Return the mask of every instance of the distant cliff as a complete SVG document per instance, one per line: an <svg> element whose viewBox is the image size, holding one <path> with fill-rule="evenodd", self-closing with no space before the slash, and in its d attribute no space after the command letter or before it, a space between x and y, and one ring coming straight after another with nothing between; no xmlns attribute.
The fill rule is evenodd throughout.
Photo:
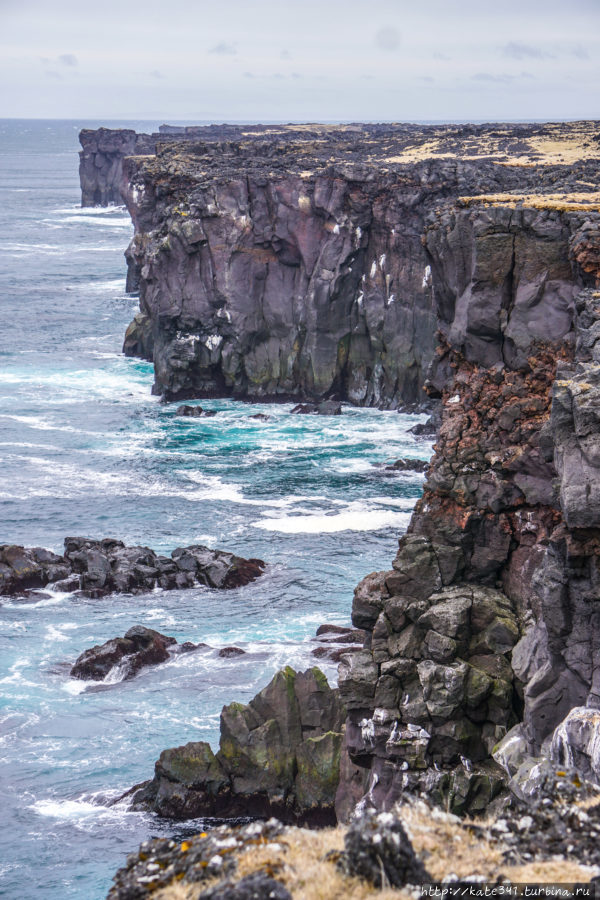
<svg viewBox="0 0 600 900"><path fill-rule="evenodd" d="M135 236L128 251L130 286L140 285L140 312L126 335L125 352L154 359L156 392L168 399L214 396L229 396L268 399L336 397L357 404L391 407L421 399L425 374L433 355L436 317L434 312L430 252L422 240L426 220L444 200L466 194L505 190L538 180L535 172L519 167L452 158L403 161L407 134L379 126L372 132L296 133L267 139L255 134L236 141L168 141L158 145L156 155L127 158L124 167L125 198L135 225Z"/></svg>

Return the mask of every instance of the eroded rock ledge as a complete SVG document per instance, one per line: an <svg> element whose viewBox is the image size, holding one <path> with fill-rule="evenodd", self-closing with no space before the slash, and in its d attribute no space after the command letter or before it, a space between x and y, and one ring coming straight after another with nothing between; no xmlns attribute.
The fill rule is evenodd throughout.
<svg viewBox="0 0 600 900"><path fill-rule="evenodd" d="M61 556L42 548L26 548L16 545L0 545L0 595L21 595L30 591L48 586L58 590L79 591L90 597L101 597L111 593L143 593L158 587L165 589L188 588L200 585L216 588L233 588L247 584L260 576L265 568L265 563L257 559L246 559L224 551L214 550L198 545L173 550L170 558L158 555L147 547L128 547L123 542L112 539L95 540L78 537L67 537L65 541L65 553Z"/></svg>

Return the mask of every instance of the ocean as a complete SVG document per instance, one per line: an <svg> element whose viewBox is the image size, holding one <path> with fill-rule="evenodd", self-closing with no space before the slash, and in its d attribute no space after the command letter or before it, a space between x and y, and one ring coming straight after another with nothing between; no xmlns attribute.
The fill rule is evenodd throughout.
<svg viewBox="0 0 600 900"><path fill-rule="evenodd" d="M64 536L112 537L165 552L196 542L266 560L267 573L252 585L225 592L203 588L92 600L54 592L34 603L0 597L0 742L3 839L0 852L0 895L15 900L103 900L114 873L143 839L201 827L201 822L176 824L107 804L130 786L152 776L154 763L163 748L205 739L217 747L220 707L233 700L247 701L286 663L302 669L314 664L312 637L321 622L349 624L353 588L368 572L389 567L422 487L422 475L387 473L384 465L402 456L428 459L432 444L413 438L408 429L425 418L346 406L341 417L290 416L291 404L270 405L211 399L202 405L219 413L207 419L177 419L174 405L151 396L152 365L120 354L124 332L137 307L136 296L125 293L125 250L133 231L125 208L81 209L77 160L79 128L105 126L157 130L158 122L118 122L0 120L0 458L0 541L62 551ZM82 650L121 634L140 623L182 640L206 643L209 649L179 656L126 682L84 682L69 678L70 667ZM234 659L218 658L218 648L234 644L248 652ZM336 667L320 665L334 684ZM261 411L269 421L250 418Z"/></svg>

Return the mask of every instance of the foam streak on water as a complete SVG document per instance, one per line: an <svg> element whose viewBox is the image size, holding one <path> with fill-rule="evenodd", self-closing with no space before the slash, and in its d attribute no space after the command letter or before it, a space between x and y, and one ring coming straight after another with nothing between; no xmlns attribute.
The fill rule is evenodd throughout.
<svg viewBox="0 0 600 900"><path fill-rule="evenodd" d="M123 252L132 230L124 209L80 210L77 171L77 131L84 123L0 122L0 244L6 261L1 273L2 339L0 346L0 449L3 477L0 483L0 541L62 549L64 535L111 536L166 552L189 543L204 543L267 560L267 574L251 586L223 593L202 588L92 601L49 590L24 602L6 599L0 606L0 757L4 771L3 812L6 827L0 854L0 895L29 900L42 894L48 900L102 900L114 871L145 836L171 833L172 825L108 804L128 787L150 776L160 750L192 740L217 740L220 706L234 699L249 700L284 663L304 668L313 662L311 637L321 622L348 623L353 587L368 571L388 567L422 485L422 477L386 473L382 465L401 456L428 457L430 445L416 442L407 431L416 420L393 413L348 408L341 417L290 416L290 405L269 406L212 400L203 404L219 413L206 419L177 419L174 405L163 405L151 395L152 366L120 355L123 334L137 304L125 291ZM174 658L127 681L117 669L102 682L82 682L69 677L70 666L83 650L122 633L137 623L210 647ZM231 644L246 650L245 656L220 660L217 649ZM269 421L250 418L261 411Z"/></svg>

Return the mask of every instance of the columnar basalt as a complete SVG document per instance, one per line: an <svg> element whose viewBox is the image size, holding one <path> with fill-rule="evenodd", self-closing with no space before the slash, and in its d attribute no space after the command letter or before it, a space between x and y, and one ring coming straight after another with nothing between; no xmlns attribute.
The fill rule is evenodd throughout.
<svg viewBox="0 0 600 900"><path fill-rule="evenodd" d="M363 789L378 806L387 806L410 785L447 793L458 810L482 808L502 782L488 762L494 748L511 726L522 719L525 750L537 754L572 707L598 704L596 656L598 617L593 600L597 595L600 537L594 493L598 490L595 346L599 295L583 287L595 279L587 236L597 227L598 213L469 203L450 208L430 222L426 237L441 338L427 389L443 398L443 418L425 488L390 572L372 574L356 589L353 624L370 632L364 651L341 661L339 690L349 711L338 811L343 818Z"/></svg>

